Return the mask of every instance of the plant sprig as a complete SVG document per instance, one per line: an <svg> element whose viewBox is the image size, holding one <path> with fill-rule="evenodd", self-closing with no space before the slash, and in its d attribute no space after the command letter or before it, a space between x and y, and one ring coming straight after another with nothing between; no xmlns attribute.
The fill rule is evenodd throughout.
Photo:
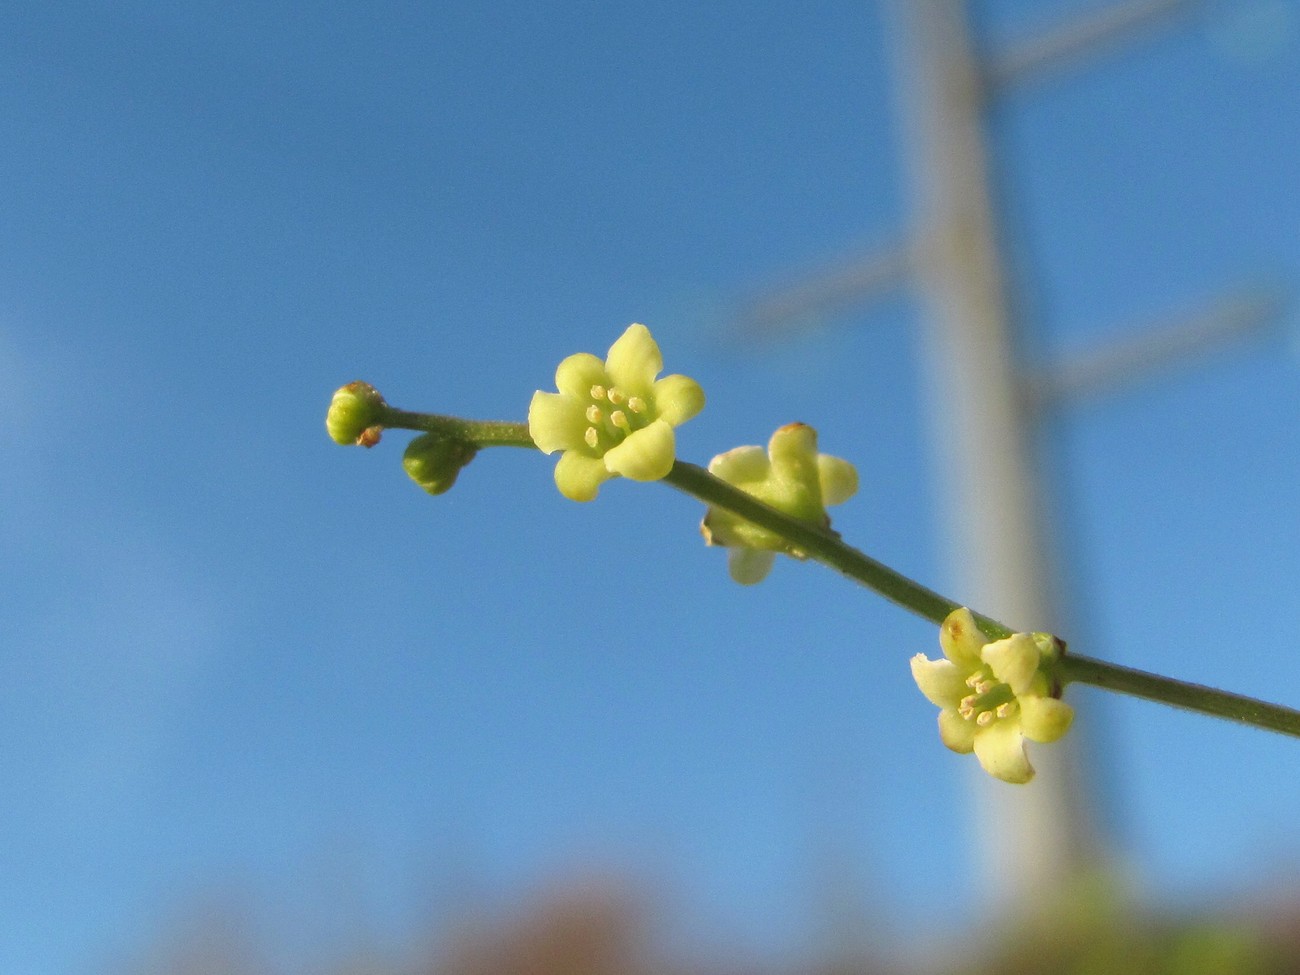
<svg viewBox="0 0 1300 975"><path fill-rule="evenodd" d="M728 511L782 537L816 560L920 617L938 625L960 604L913 580L844 542L833 532L793 518L717 478L698 465L677 459L662 481L708 505ZM1133 696L1295 737L1300 737L1300 710L1084 656L1070 650L1060 661L1064 680ZM384 406L375 425L437 434L465 441L477 448L507 446L536 449L525 423L502 421L476 421L441 415L406 411ZM1010 638L1014 631L995 618L975 612L980 629L992 639Z"/></svg>

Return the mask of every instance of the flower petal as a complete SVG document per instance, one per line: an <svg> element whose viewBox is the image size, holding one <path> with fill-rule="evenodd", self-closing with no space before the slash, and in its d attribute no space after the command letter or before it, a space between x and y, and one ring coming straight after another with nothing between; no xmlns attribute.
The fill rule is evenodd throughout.
<svg viewBox="0 0 1300 975"><path fill-rule="evenodd" d="M973 751L975 737L978 727L974 722L962 718L955 710L945 708L939 712L938 723L942 743L951 750L960 754L968 754Z"/></svg>
<svg viewBox="0 0 1300 975"><path fill-rule="evenodd" d="M1027 697L1020 701L1022 731L1025 736L1037 742L1046 743L1058 740L1068 731L1073 721L1074 711L1071 706L1060 700L1048 697Z"/></svg>
<svg viewBox="0 0 1300 975"><path fill-rule="evenodd" d="M969 609L963 607L951 612L945 619L941 627L940 643L944 653L947 658L971 670L983 664L980 652L986 642L984 634L980 631L972 614Z"/></svg>
<svg viewBox="0 0 1300 975"><path fill-rule="evenodd" d="M612 381L628 395L638 395L645 396L651 393L655 378L663 368L662 355L648 328L641 324L632 324L610 348L605 364L605 369Z"/></svg>
<svg viewBox="0 0 1300 975"><path fill-rule="evenodd" d="M768 451L771 458L773 467L784 473L788 470L791 474L802 475L817 468L817 431L805 423L791 423L778 428L769 440Z"/></svg>
<svg viewBox="0 0 1300 975"><path fill-rule="evenodd" d="M982 767L991 775L1004 781L1016 784L1026 783L1033 778L1034 772L1026 754L1023 737L1018 721L1003 719L976 730L973 742L974 751Z"/></svg>
<svg viewBox="0 0 1300 975"><path fill-rule="evenodd" d="M773 475L757 494L768 503L794 517L815 524L826 524L826 514L821 495L816 430L803 423L792 423L779 428L770 439L768 448Z"/></svg>
<svg viewBox="0 0 1300 975"><path fill-rule="evenodd" d="M847 500L857 492L859 484L857 471L853 464L840 458L823 454L818 456L817 461L823 504L827 507L840 504Z"/></svg>
<svg viewBox="0 0 1300 975"><path fill-rule="evenodd" d="M633 432L621 443L607 451L604 456L604 464L612 472L637 481L651 481L661 479L671 470L675 457L675 438L673 427L660 418L644 428Z"/></svg>
<svg viewBox="0 0 1300 975"><path fill-rule="evenodd" d="M931 661L923 654L916 654L910 661L912 675L923 695L934 704L945 709L956 708L962 698L973 692L964 682L969 672L963 672L955 663L945 659Z"/></svg>
<svg viewBox="0 0 1300 975"><path fill-rule="evenodd" d="M710 506L700 527L707 544L739 548L753 548L779 552L788 551L789 545L783 537L761 528L754 523L737 517L724 510Z"/></svg>
<svg viewBox="0 0 1300 975"><path fill-rule="evenodd" d="M529 433L540 450L548 454L556 450L586 447L583 437L587 424L581 404L571 397L561 394L536 391L531 401L528 414Z"/></svg>
<svg viewBox="0 0 1300 975"><path fill-rule="evenodd" d="M590 501L596 498L600 484L614 476L606 467L601 458L591 457L571 450L565 452L558 461L554 473L556 486L565 497L575 501Z"/></svg>
<svg viewBox="0 0 1300 975"><path fill-rule="evenodd" d="M716 456L709 463L707 471L734 486L764 481L770 470L770 464L765 450L761 446L751 445L734 448Z"/></svg>
<svg viewBox="0 0 1300 975"><path fill-rule="evenodd" d="M740 547L728 549L728 560L729 572L733 580L743 585L752 585L762 581L769 573L775 561L775 552Z"/></svg>
<svg viewBox="0 0 1300 975"><path fill-rule="evenodd" d="M1029 691L1041 660L1041 654L1031 635L1027 633L1017 633L1009 637L983 646L982 657L998 680L1009 685L1017 696L1024 695Z"/></svg>
<svg viewBox="0 0 1300 975"><path fill-rule="evenodd" d="M664 377L653 384L653 392L655 407L659 416L674 426L680 425L698 414L705 406L705 395L703 389L695 380L681 374L674 374Z"/></svg>
<svg viewBox="0 0 1300 975"><path fill-rule="evenodd" d="M561 392L574 397L584 403L589 399L591 387L595 385L608 385L609 381L604 365L599 358L589 353L578 353L567 357L557 367L555 380L557 389Z"/></svg>

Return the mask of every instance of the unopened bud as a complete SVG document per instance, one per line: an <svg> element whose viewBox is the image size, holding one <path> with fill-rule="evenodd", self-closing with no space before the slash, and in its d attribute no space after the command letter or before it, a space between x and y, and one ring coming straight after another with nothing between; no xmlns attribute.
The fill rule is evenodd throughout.
<svg viewBox="0 0 1300 975"><path fill-rule="evenodd" d="M326 421L327 433L338 444L372 446L378 442L381 429L380 424L386 405L382 395L373 387L361 381L355 381L342 387L335 392L328 411Z"/></svg>
<svg viewBox="0 0 1300 975"><path fill-rule="evenodd" d="M407 447L403 459L404 468L413 481L430 494L437 495L445 492L453 486L461 469L473 459L477 451L476 447L462 440L438 434L425 433L412 440Z"/></svg>

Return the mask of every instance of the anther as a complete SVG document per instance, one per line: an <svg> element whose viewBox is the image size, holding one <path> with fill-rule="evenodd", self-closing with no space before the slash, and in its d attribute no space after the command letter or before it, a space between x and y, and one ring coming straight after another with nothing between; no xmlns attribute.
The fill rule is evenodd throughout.
<svg viewBox="0 0 1300 975"><path fill-rule="evenodd" d="M645 402L641 397L633 396L628 398L627 405L632 412L638 414L644 412L646 408Z"/></svg>
<svg viewBox="0 0 1300 975"><path fill-rule="evenodd" d="M599 384L594 384L590 389L590 395L593 400L600 400L606 398L606 391L605 387Z"/></svg>
<svg viewBox="0 0 1300 975"><path fill-rule="evenodd" d="M981 727L987 727L994 721L994 712L985 710L976 717L976 724Z"/></svg>
<svg viewBox="0 0 1300 975"><path fill-rule="evenodd" d="M589 423L596 424L601 423L603 416L601 409L593 403L587 409L585 415Z"/></svg>
<svg viewBox="0 0 1300 975"><path fill-rule="evenodd" d="M589 446L593 448L597 447L599 439L599 434L595 427L588 427L584 435L584 440Z"/></svg>
<svg viewBox="0 0 1300 975"><path fill-rule="evenodd" d="M610 422L615 426L625 431L630 431L630 424L624 412L620 410L616 410L610 414Z"/></svg>
<svg viewBox="0 0 1300 975"><path fill-rule="evenodd" d="M1011 702L1004 702L997 707L995 713L998 718L1005 718L1010 715L1012 706Z"/></svg>
<svg viewBox="0 0 1300 975"><path fill-rule="evenodd" d="M615 387L610 387L607 393L608 399L613 405L620 405L625 401L626 397L620 390Z"/></svg>

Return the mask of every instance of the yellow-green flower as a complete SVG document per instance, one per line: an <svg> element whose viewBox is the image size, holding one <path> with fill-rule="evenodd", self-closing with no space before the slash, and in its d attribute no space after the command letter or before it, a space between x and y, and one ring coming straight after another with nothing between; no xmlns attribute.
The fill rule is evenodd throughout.
<svg viewBox="0 0 1300 975"><path fill-rule="evenodd" d="M965 754L973 752L986 772L1009 783L1026 783L1035 773L1026 753L1024 738L1043 743L1056 741L1068 731L1075 712L1056 696L1060 694L1050 673L1063 650L1061 642L1047 633L1019 633L991 643L980 630L970 610L962 607L950 613L941 626L940 643L946 659L933 661L918 653L911 661L912 675L923 694L941 709L938 720L941 741L951 750Z"/></svg>
<svg viewBox="0 0 1300 975"><path fill-rule="evenodd" d="M794 423L779 428L772 436L766 451L760 446L741 446L714 457L707 468L712 475L794 517L828 530L830 523L825 507L842 503L857 492L858 472L849 461L817 452L817 432L806 424ZM700 527L707 543L729 548L729 572L735 581L748 585L761 581L769 573L778 552L798 558L807 557L784 538L732 513L710 506Z"/></svg>
<svg viewBox="0 0 1300 975"><path fill-rule="evenodd" d="M547 454L564 451L555 469L555 482L562 494L575 501L593 500L603 482L618 475L642 482L661 479L671 470L675 457L675 427L695 416L704 407L704 394L698 383L682 374L656 379L663 366L660 350L646 326L633 323L613 345L604 362L590 353L573 354L560 362L555 379L558 393L535 392L528 413L529 432L538 448Z"/></svg>

